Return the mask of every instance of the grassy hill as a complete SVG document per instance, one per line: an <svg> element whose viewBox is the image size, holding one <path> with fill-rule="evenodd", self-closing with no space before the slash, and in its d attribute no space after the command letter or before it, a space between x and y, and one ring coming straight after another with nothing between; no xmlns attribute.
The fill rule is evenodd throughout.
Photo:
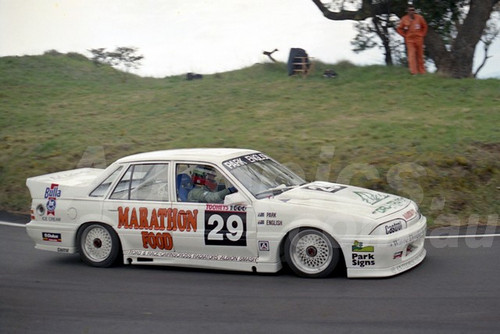
<svg viewBox="0 0 500 334"><path fill-rule="evenodd" d="M357 67L347 63L333 65L315 64L315 72L307 78L287 76L285 64L259 64L237 71L204 76L202 80L187 81L183 75L159 79L139 77L94 64L82 55L49 52L42 56L0 57L0 146L0 209L28 213L31 201L24 180L30 176L90 165L103 166L122 156L144 151L185 147L243 147L261 150L285 163L308 180L319 179L358 185L410 197L418 202L433 226L453 224L500 223L500 181L499 172L500 150L500 80L458 80L442 78L435 75L410 76L405 68L377 66ZM321 75L326 68L333 68L340 74L334 79L325 79Z"/></svg>

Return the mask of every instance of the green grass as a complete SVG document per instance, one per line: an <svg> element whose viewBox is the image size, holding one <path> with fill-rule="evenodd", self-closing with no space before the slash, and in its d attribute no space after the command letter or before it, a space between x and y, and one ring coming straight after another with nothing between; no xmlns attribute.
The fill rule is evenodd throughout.
<svg viewBox="0 0 500 334"><path fill-rule="evenodd" d="M102 166L128 154L152 150L188 147L243 147L261 150L290 166L307 178L344 182L407 196L417 201L432 225L466 224L470 221L499 223L500 99L500 80L446 79L434 75L410 76L406 68L377 66L357 67L345 62L334 65L316 64L314 73L306 78L286 76L286 64L258 64L241 70L204 76L203 80L186 81L183 75L158 79L137 77L102 66L98 67L81 55L50 52L42 56L0 57L0 116L1 128L0 185L0 209L26 213L31 205L24 179L31 176L88 165ZM333 67L339 73L336 79L325 79L321 75L325 69Z"/></svg>

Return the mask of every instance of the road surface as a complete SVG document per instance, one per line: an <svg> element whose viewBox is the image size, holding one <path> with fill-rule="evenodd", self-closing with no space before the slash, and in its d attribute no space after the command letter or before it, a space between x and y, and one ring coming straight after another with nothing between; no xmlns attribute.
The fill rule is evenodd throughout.
<svg viewBox="0 0 500 334"><path fill-rule="evenodd" d="M462 237L436 238L450 233L442 231L426 239L427 257L421 265L396 277L384 279L349 279L339 276L326 279L300 279L286 270L274 275L270 275L161 267L125 266L103 269L89 267L81 262L78 255L59 254L34 249L34 245L27 235L21 218L11 224L0 224L0 333L263 333L454 333L498 333L500 318L500 236Z"/></svg>

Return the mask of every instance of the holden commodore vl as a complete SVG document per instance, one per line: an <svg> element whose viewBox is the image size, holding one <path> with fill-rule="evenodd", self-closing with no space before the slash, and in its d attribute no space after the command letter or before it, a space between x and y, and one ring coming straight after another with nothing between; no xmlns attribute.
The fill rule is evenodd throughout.
<svg viewBox="0 0 500 334"><path fill-rule="evenodd" d="M349 185L318 181L307 182L286 167L264 154L253 149L178 149L136 154L118 160L105 169L83 168L30 177L26 182L32 198L31 217L26 230L38 249L64 253L79 253L81 260L91 266L108 267L116 263L150 265L161 265L271 273L278 272L285 265L300 277L318 278L330 276L336 268L345 269L348 277L386 277L398 274L418 265L425 257L426 220L415 203L406 198Z"/></svg>

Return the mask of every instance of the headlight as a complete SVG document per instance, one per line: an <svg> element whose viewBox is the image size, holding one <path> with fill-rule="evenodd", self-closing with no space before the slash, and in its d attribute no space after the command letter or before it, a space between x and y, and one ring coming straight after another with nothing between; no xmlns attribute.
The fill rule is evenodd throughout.
<svg viewBox="0 0 500 334"><path fill-rule="evenodd" d="M396 219L379 225L369 234L372 235L388 235L399 231L406 228L407 226L407 222L403 219Z"/></svg>

